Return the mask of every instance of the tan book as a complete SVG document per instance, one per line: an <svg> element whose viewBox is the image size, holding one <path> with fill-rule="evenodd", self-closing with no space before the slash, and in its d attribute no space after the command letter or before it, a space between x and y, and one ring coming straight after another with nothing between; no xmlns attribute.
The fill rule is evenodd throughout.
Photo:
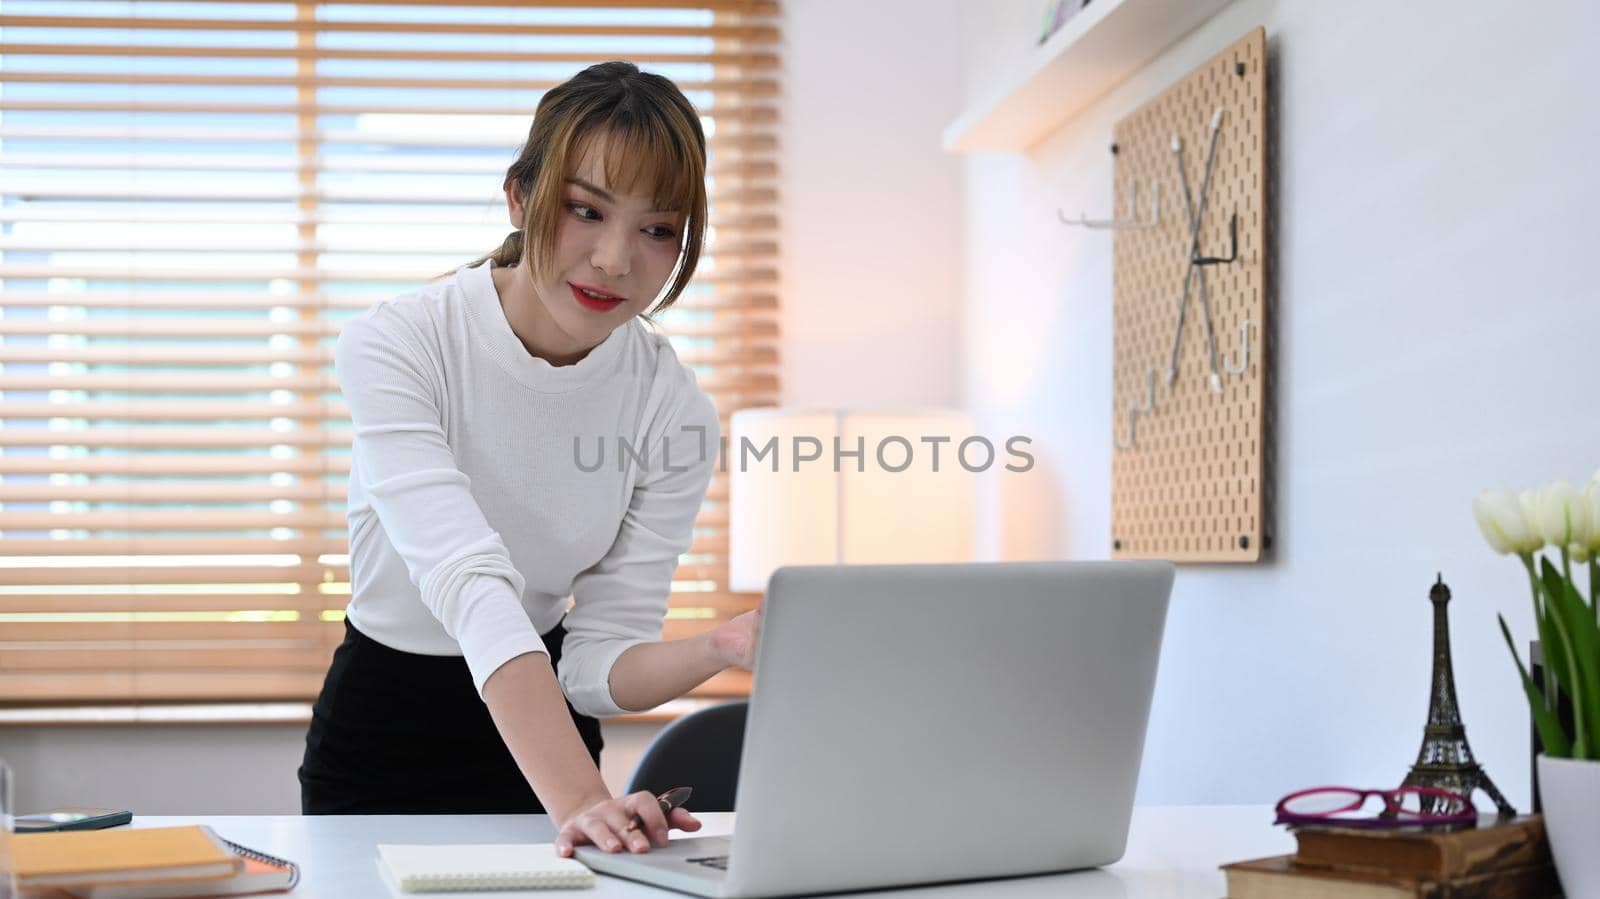
<svg viewBox="0 0 1600 899"><path fill-rule="evenodd" d="M287 860L251 849L229 841L224 841L243 861L243 868L235 875L223 878L136 884L107 885L75 888L71 894L74 899L179 899L183 897L216 897L289 891L298 883L300 873L297 865Z"/></svg>
<svg viewBox="0 0 1600 899"><path fill-rule="evenodd" d="M1429 830L1413 828L1377 829L1323 827L1296 829L1296 863L1346 870L1371 870L1410 878L1438 880L1551 863L1542 817L1534 815L1507 819L1484 816L1476 828L1444 830Z"/></svg>
<svg viewBox="0 0 1600 899"><path fill-rule="evenodd" d="M218 837L203 825L178 827L14 834L11 841L18 888L130 884L229 877L242 869L245 862Z"/></svg>
<svg viewBox="0 0 1600 899"><path fill-rule="evenodd" d="M1221 866L1227 881L1227 899L1551 899L1559 895L1559 885L1553 865L1545 864L1447 880L1421 880L1368 872L1344 871L1295 864L1293 856L1284 855Z"/></svg>

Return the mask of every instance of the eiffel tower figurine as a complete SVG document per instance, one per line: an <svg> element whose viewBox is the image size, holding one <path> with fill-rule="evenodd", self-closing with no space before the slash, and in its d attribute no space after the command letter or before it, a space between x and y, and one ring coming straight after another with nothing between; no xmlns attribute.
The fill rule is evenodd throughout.
<svg viewBox="0 0 1600 899"><path fill-rule="evenodd" d="M1433 607L1434 638L1432 683L1428 718L1419 755L1402 785L1431 787L1451 791L1470 798L1477 789L1482 789L1495 804L1501 816L1509 817L1517 814L1473 757L1460 716L1453 676L1448 629L1447 604L1451 597L1449 588L1443 583L1441 574L1429 594ZM1421 807L1424 812L1435 812L1435 801L1424 796Z"/></svg>

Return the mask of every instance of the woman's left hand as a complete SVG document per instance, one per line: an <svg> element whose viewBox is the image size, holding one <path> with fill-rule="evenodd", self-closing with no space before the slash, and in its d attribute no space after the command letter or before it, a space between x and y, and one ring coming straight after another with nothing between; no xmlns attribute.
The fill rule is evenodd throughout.
<svg viewBox="0 0 1600 899"><path fill-rule="evenodd" d="M710 645L715 657L726 667L740 667L748 670L753 668L760 627L762 609L759 605L755 610L740 615L722 624L710 632Z"/></svg>

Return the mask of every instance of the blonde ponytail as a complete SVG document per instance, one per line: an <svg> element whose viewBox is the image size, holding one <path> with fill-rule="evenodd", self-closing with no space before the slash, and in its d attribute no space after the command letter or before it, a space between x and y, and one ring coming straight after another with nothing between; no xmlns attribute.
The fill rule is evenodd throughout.
<svg viewBox="0 0 1600 899"><path fill-rule="evenodd" d="M508 268L515 267L520 263L523 251L524 240L522 231L511 231L499 247L469 263L465 267L472 268L478 266L491 259L495 267ZM445 272L437 277L448 277L455 272Z"/></svg>

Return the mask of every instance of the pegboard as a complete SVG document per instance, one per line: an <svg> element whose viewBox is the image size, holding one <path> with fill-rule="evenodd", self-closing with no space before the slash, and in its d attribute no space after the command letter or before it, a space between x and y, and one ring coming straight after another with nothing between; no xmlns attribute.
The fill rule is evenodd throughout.
<svg viewBox="0 0 1600 899"><path fill-rule="evenodd" d="M1156 183L1161 197L1159 217L1149 229L1117 229L1114 239L1112 538L1115 558L1159 558L1182 562L1250 562L1259 560L1268 534L1264 524L1264 398L1269 359L1265 265L1267 130L1265 31L1258 28L1121 121L1114 128L1114 209L1128 209L1130 189L1136 195L1138 215L1148 222ZM1198 257L1223 258L1230 256L1230 217L1237 213L1237 259L1199 267L1205 278L1221 393L1213 391L1211 355L1198 280L1191 282L1175 366L1170 366L1184 284L1190 268L1191 230L1172 140L1180 137L1194 207L1198 207L1216 109L1221 108L1210 191L1199 224Z"/></svg>

